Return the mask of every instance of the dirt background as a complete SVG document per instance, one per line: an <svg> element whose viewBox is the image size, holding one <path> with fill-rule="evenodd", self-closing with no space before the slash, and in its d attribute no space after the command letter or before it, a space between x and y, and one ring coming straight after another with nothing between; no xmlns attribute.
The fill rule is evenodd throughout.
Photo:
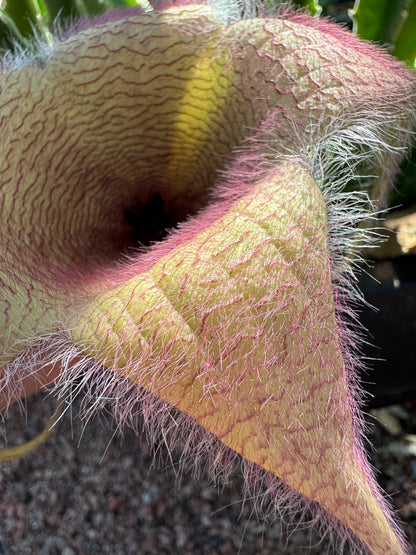
<svg viewBox="0 0 416 555"><path fill-rule="evenodd" d="M310 531L298 529L287 538L281 536L280 524L266 525L258 522L248 502L243 508L240 503L242 483L240 476L235 475L230 486L220 493L205 480L184 476L179 485L171 463L155 465L142 440L131 430L125 430L124 436L114 435L114 425L111 418L102 414L90 421L84 430L81 419L66 414L45 444L28 456L2 465L0 469L0 554L104 554L169 555L238 554L244 555L285 553L289 555L334 553L327 543ZM416 550L416 404L408 403L374 411L368 417L371 428L371 441L376 445L370 456L379 471L379 481L391 496L415 554ZM8 445L16 445L28 440L41 430L54 410L53 400L39 395L28 402L27 419L16 404L3 424L3 432L7 431Z"/></svg>

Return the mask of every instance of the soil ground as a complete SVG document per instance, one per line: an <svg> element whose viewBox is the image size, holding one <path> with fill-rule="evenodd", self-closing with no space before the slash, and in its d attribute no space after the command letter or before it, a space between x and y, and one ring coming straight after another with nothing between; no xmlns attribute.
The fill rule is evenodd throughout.
<svg viewBox="0 0 416 555"><path fill-rule="evenodd" d="M279 553L290 555L334 553L329 546L310 530L298 529L287 538L282 538L279 524L265 525L256 520L248 503L241 508L241 477L235 476L230 486L219 492L206 481L184 475L179 486L171 464L156 467L143 442L132 430L126 429L122 437L114 434L111 417L101 415L93 419L83 428L81 420L68 414L59 423L48 440L29 456L3 464L0 468L0 554L68 555L80 554L191 555L217 554L224 555L269 555ZM412 547L416 554L416 403L375 410L368 417L371 429L372 460L379 472L378 478L382 486L391 496ZM17 445L32 438L43 426L53 411L53 401L39 395L28 402L27 420L16 404L10 412L4 427L7 431L8 445Z"/></svg>

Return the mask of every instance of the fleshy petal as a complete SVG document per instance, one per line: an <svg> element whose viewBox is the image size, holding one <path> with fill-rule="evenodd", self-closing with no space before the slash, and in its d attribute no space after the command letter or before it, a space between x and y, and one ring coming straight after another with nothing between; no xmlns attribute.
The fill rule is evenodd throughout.
<svg viewBox="0 0 416 555"><path fill-rule="evenodd" d="M374 142L388 141L387 148L401 143L408 124L414 79L400 64L348 37L333 26L315 28L309 17L243 20L227 28L222 25L212 10L195 5L149 15L123 17L120 11L114 21L85 28L55 47L39 67L30 65L1 74L1 132L12 139L2 142L1 205L4 224L2 231L3 332L1 341L3 351L18 341L47 330L57 318L56 307L68 305L68 290L72 296L69 306L85 295L82 284L94 281L97 268L112 264L135 239L125 212L136 213L157 194L162 196L172 224L194 213L208 201L209 190L237 146L250 136L259 143L259 162L266 151L270 162L276 155L300 153L322 137L334 123L348 115L347 128L365 114L376 122L378 134ZM384 159L383 170L388 177L391 173L391 159Z"/></svg>
<svg viewBox="0 0 416 555"><path fill-rule="evenodd" d="M164 256L145 273L137 266L137 275L98 299L72 337L76 344L102 364L124 374L149 391L193 417L206 429L211 431L226 445L280 478L294 489L320 505L354 532L373 553L402 553L401 544L394 533L358 442L353 423L353 402L348 389L335 316L327 240L326 209L321 192L309 174L299 165L285 164L233 205L211 225Z"/></svg>

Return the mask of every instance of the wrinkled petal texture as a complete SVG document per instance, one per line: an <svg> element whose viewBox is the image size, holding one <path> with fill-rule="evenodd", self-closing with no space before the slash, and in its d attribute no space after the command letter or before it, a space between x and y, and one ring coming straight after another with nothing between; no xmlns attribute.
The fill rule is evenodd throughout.
<svg viewBox="0 0 416 555"><path fill-rule="evenodd" d="M118 11L78 26L40 63L4 71L0 78L0 126L3 136L0 175L2 311L0 340L5 364L37 337L63 328L83 353L184 412L237 453L278 477L306 498L316 502L375 555L404 553L403 543L369 469L359 437L360 426L336 315L326 206L323 195L301 152L330 129L359 117L379 120L380 141L397 148L404 142L415 101L415 79L403 66L331 25L297 15L242 20L226 27L211 8L189 5L148 13ZM193 218L149 250L119 263L136 241L125 212L138 213L158 194L163 200L165 212L174 223ZM388 159L379 172L382 183L395 164Z"/></svg>
<svg viewBox="0 0 416 555"><path fill-rule="evenodd" d="M309 175L300 168L286 165L274 176L257 186L206 230L153 265L149 271L134 278L104 297L93 313L87 315L85 326L73 338L95 357L99 356L91 346L97 338L103 338L98 351L105 353L104 364L129 369L128 377L192 416L205 428L215 433L226 445L280 477L297 491L315 501L348 526L368 545L382 552L399 552L398 543L374 497L374 486L364 472L362 455L356 444L334 312L326 235L326 213L321 193Z"/></svg>

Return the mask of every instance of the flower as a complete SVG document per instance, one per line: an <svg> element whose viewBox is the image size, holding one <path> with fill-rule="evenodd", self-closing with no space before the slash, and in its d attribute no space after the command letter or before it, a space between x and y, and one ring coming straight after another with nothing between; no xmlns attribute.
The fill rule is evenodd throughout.
<svg viewBox="0 0 416 555"><path fill-rule="evenodd" d="M383 199L409 137L416 100L415 76L384 53L331 24L290 12L239 18L234 5L179 5L161 2L153 11L121 10L78 23L49 49L6 63L0 76L1 177L1 269L3 322L0 331L4 396L11 399L32 391L34 375L41 385L54 381L65 390L89 383L98 404L112 398L122 420L127 420L131 411L140 410L151 443L161 438L171 447L179 440L186 463L208 460L212 476L227 476L234 463L241 461L248 488L273 510L306 509L344 541L375 554L403 554L405 543L375 482L361 443L361 422L356 400L354 330L343 321L350 300L354 253L367 235L360 224L372 208L364 189L376 173L378 178L372 192Z"/></svg>

